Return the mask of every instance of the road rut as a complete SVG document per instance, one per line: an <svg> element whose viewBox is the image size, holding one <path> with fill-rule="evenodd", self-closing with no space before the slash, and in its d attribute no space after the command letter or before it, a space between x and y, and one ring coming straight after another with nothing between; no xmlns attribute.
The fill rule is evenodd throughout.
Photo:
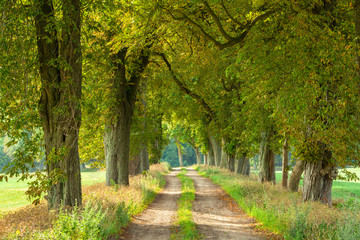
<svg viewBox="0 0 360 240"><path fill-rule="evenodd" d="M176 176L179 172L179 170L175 170L165 176L166 184L162 192L157 195L155 199L141 215L134 217L124 236L119 239L150 240L166 240L170 239L172 223L177 209L177 200L181 194L181 185L180 181Z"/></svg>
<svg viewBox="0 0 360 240"><path fill-rule="evenodd" d="M199 233L204 236L205 239L214 239L218 240L222 239L226 240L235 239L266 239L265 235L255 231L253 227L256 222L240 211L231 211L229 203L223 199L228 198L226 193L220 187L215 185L208 179L198 175L194 169L188 168L187 176L193 179L196 191L196 197L192 207L194 223L196 223Z"/></svg>

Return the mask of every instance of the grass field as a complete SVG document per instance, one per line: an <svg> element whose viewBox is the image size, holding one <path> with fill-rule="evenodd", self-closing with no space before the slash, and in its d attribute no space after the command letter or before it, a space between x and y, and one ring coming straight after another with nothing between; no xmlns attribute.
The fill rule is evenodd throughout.
<svg viewBox="0 0 360 240"><path fill-rule="evenodd" d="M360 202L360 181L354 182L356 181L346 182L348 181L344 181L340 180L342 181L335 181L333 182L332 193L332 198L335 199L345 199L343 200L355 199ZM282 175L281 171L276 171L276 180L277 184L281 184ZM348 171L356 173L360 178L360 169L358 168L356 169L347 169ZM301 187L303 183L301 179L300 184ZM340 173L341 175L341 170Z"/></svg>
<svg viewBox="0 0 360 240"><path fill-rule="evenodd" d="M0 216L1 212L5 212L25 205L32 204L27 198L25 194L27 187L27 182L18 181L19 177L15 178L9 178L8 182L0 182ZM86 186L105 181L105 171L99 171L95 172L81 172L82 184L84 186Z"/></svg>

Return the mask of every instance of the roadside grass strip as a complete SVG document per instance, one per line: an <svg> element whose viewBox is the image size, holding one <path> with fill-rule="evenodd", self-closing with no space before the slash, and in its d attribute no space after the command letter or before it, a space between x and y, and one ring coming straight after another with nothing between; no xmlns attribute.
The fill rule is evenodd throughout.
<svg viewBox="0 0 360 240"><path fill-rule="evenodd" d="M180 197L178 201L178 205L176 226L171 236L171 239L202 239L196 228L194 221L193 223L192 207L192 203L195 199L195 188L193 180L184 175L189 171L183 168L181 172L177 176L181 182L181 188L182 192Z"/></svg>
<svg viewBox="0 0 360 240"><path fill-rule="evenodd" d="M282 189L281 185L263 184L258 182L255 175L248 177L236 175L227 170L214 167L206 167L202 166L195 169L202 175L209 178L216 184L220 185L238 204L247 214L255 218L261 224L257 228L267 229L274 233L281 235L285 239L360 239L360 204L354 201L346 202L336 207L329 207L319 202L303 202L300 193L295 193Z"/></svg>

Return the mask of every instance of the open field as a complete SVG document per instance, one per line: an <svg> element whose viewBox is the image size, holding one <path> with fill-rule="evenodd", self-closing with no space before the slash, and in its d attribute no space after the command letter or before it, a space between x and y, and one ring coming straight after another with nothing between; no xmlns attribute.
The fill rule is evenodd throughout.
<svg viewBox="0 0 360 240"><path fill-rule="evenodd" d="M27 198L25 194L27 187L27 182L18 181L19 177L15 177L13 178L9 178L8 182L0 182L0 216L2 211L3 212L23 206L31 203ZM82 172L81 174L82 182L83 186L88 186L97 183L105 181L105 171L97 171L95 172Z"/></svg>
<svg viewBox="0 0 360 240"><path fill-rule="evenodd" d="M332 198L335 199L341 199L345 200L354 199L360 202L360 181L349 181L351 182L340 180L336 180L338 181L334 181L332 191ZM276 171L276 180L277 184L281 184L282 175L281 171ZM355 169L350 169L349 167L348 171L353 172L360 176L360 170L359 168ZM300 184L301 187L303 183L301 179Z"/></svg>

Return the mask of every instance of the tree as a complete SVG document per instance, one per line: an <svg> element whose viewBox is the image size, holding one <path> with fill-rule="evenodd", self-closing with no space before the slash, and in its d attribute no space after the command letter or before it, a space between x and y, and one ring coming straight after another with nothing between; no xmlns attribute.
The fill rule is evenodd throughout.
<svg viewBox="0 0 360 240"><path fill-rule="evenodd" d="M288 186L288 172L289 154L289 147L287 138L285 138L283 148L282 166L282 186L285 188L289 187Z"/></svg>
<svg viewBox="0 0 360 240"><path fill-rule="evenodd" d="M39 110L44 133L47 169L49 177L54 177L55 174L60 174L62 180L59 179L53 183L47 197L50 208L58 207L61 203L71 206L81 205L82 201L81 191L80 170L78 147L78 138L81 119L80 101L81 95L82 71L80 35L81 25L81 19L80 15L81 7L79 0L62 0L62 7L63 25L60 37L57 29L55 19L55 12L53 4L51 0L42 0L35 3L35 7L37 14L35 17L35 22L37 37L37 44L39 56L39 61L41 84L41 96L39 106Z"/></svg>

